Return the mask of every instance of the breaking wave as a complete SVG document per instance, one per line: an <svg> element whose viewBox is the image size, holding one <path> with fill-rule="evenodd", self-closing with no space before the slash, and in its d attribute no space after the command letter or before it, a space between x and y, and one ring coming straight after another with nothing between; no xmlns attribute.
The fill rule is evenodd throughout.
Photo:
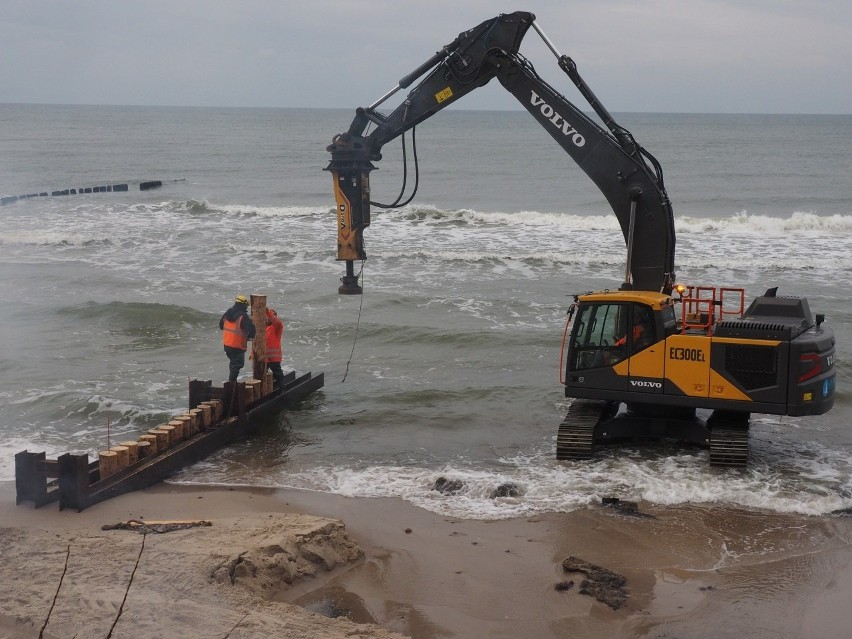
<svg viewBox="0 0 852 639"><path fill-rule="evenodd" d="M582 230L621 231L618 221L612 213L597 215L579 215L568 213L545 213L534 211L523 211L514 213L477 211L469 209L449 210L427 205L416 205L397 210L379 212L383 220L388 219L418 223L487 224L511 226L554 227ZM837 214L825 216L811 212L797 211L786 217L777 217L749 214L746 210L735 215L723 217L696 217L676 215L675 220L676 231L683 234L712 232L732 233L781 234L816 231L852 236L852 214L845 215Z"/></svg>
<svg viewBox="0 0 852 639"><path fill-rule="evenodd" d="M808 232L829 233L844 236L852 236L852 215L842 215L838 214L827 216L818 215L812 212L794 212L788 217L773 217L762 215L751 215L744 211L730 217L718 218L704 218L682 217L676 218L676 232L685 234L692 233L719 232L732 234L747 233L762 235L783 235L791 233Z"/></svg>
<svg viewBox="0 0 852 639"><path fill-rule="evenodd" d="M551 448L500 460L499 466L474 464L463 458L436 468L419 465L346 465L322 466L296 471L255 473L248 467L239 481L246 485L314 490L352 497L396 497L441 515L471 519L502 519L531 516L551 512L571 512L610 496L668 506L691 504L722 504L785 513L823 515L852 507L852 484L838 480L840 469L850 470L850 460L843 454L813 445L795 444L796 451L782 450L784 443L774 443L758 436L756 459L747 472L708 468L706 451L666 447L652 451L619 447L599 453L594 460L567 464L554 461ZM177 475L175 483L227 485L233 480L220 470L222 462L213 458ZM443 494L434 488L440 476L458 482L459 490L453 494ZM514 492L508 496L497 496L499 486L511 486Z"/></svg>

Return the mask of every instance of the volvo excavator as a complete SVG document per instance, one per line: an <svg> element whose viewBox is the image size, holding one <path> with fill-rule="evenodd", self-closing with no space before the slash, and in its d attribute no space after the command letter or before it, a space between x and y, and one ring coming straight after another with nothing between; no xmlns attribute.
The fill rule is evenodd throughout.
<svg viewBox="0 0 852 639"><path fill-rule="evenodd" d="M338 291L342 294L361 294L354 262L366 260L362 233L370 224L370 206L403 206L412 199L381 205L371 201L369 180L385 144L402 135L410 129L496 77L600 189L619 221L627 248L624 281L616 288L574 296L562 340L561 380L566 397L574 398L557 432L556 459L573 460L591 458L596 444L620 438L671 438L708 447L711 466L745 467L748 459L748 432L751 413L800 416L819 415L831 410L835 395L835 339L822 314L812 315L806 298L779 296L773 287L746 306L744 288L676 285L674 266L675 244L674 218L659 162L616 122L581 77L573 60L559 52L529 12L517 12L492 18L461 34L405 77L369 107L358 108L348 130L335 136L327 150L332 156L327 168L333 177L338 232L337 259L347 265ZM518 48L531 27L539 36L604 126L596 122L540 77ZM385 112L378 110L391 96L417 82L397 108Z"/></svg>

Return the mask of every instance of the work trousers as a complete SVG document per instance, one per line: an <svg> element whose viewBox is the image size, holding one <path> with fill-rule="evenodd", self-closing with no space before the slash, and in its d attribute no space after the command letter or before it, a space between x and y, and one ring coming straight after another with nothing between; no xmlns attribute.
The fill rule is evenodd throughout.
<svg viewBox="0 0 852 639"><path fill-rule="evenodd" d="M234 347L224 346L224 350L229 360L229 381L236 382L240 371L245 365L245 351Z"/></svg>
<svg viewBox="0 0 852 639"><path fill-rule="evenodd" d="M280 362L268 362L268 368L272 371L274 380L274 388L279 389L279 391L283 384L284 374Z"/></svg>

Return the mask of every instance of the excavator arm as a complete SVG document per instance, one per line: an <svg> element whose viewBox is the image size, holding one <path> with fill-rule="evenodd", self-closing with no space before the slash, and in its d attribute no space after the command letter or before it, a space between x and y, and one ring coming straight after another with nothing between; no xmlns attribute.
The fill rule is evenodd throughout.
<svg viewBox="0 0 852 639"><path fill-rule="evenodd" d="M338 260L346 262L346 275L342 278L341 293L361 293L353 261L366 259L362 233L370 223L370 198L369 175L381 157L382 146L495 77L515 97L600 189L618 218L628 249L624 288L670 293L674 279L674 226L671 205L664 188L662 171L656 160L637 143L628 131L617 124L581 78L572 59L560 54L535 23L535 16L527 11L500 15L464 32L407 76L371 106L358 109L348 131L336 136L327 149L332 155L327 169L333 174L338 224ZM520 44L530 27L540 34L562 68L608 129L601 127L538 76L530 62L519 53ZM385 116L377 108L396 92L407 87L426 74L397 108Z"/></svg>

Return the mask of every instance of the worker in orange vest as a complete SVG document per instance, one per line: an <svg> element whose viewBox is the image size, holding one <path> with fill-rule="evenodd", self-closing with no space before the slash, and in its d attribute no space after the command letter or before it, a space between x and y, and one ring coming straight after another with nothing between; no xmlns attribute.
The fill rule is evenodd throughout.
<svg viewBox="0 0 852 639"><path fill-rule="evenodd" d="M229 360L229 381L236 382L240 371L245 366L245 355L248 340L253 339L256 332L255 327L247 312L248 300L244 295L237 295L233 306L224 313L219 322L219 327L223 332L223 340L224 350Z"/></svg>
<svg viewBox="0 0 852 639"><path fill-rule="evenodd" d="M653 340L652 332L650 327L651 318L645 313L640 313L637 311L635 318L635 322L632 332L632 339L631 343L635 353L650 345ZM619 347L627 346L627 336L626 334L614 343L614 346Z"/></svg>
<svg viewBox="0 0 852 639"><path fill-rule="evenodd" d="M636 324L633 328L633 337L632 342L634 345L638 344L644 335L645 331L644 325L640 324ZM623 336L614 343L614 346L618 347L622 346L626 346L627 342L627 336L626 334Z"/></svg>
<svg viewBox="0 0 852 639"><path fill-rule="evenodd" d="M284 328L283 322L278 316L277 312L272 309L267 309L266 326L266 351L268 368L272 371L274 380L274 388L280 389L283 384L284 374L281 367L283 356L281 341Z"/></svg>

